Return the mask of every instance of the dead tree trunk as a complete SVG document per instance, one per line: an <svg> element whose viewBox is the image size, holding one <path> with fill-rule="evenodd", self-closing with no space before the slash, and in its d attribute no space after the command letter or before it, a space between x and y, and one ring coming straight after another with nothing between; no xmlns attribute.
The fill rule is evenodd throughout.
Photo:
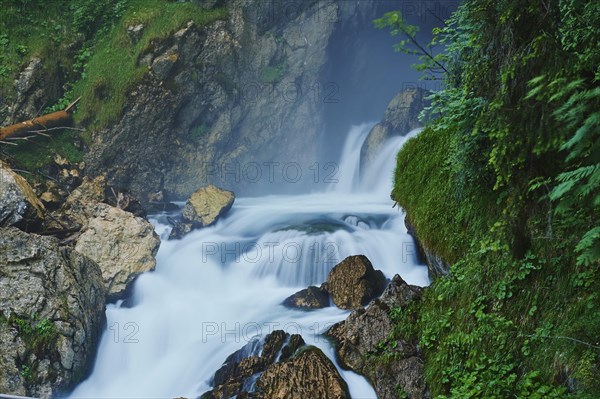
<svg viewBox="0 0 600 399"><path fill-rule="evenodd" d="M52 128L56 128L69 125L72 120L72 114L75 106L80 99L78 98L68 106L65 110L55 112L48 114L15 124L0 128L0 141L4 141L6 139L29 136Z"/></svg>

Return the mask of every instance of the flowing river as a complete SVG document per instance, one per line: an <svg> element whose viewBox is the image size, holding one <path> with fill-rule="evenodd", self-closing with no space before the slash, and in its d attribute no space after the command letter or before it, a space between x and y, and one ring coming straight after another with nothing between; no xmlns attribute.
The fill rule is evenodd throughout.
<svg viewBox="0 0 600 399"><path fill-rule="evenodd" d="M306 342L320 347L335 363L334 351L329 342L320 334L333 324L346 318L350 312L331 307L307 312L285 308L280 304L286 297L307 286L323 284L332 267L349 255L363 254L389 278L398 273L407 283L423 286L429 283L426 267L418 264L413 239L407 234L402 210L392 208L390 194L396 153L405 141L418 132L390 139L367 169L360 172L360 149L373 124L364 124L350 129L335 179L323 192L291 196L269 196L253 198L238 198L229 213L214 226L193 232L181 240L167 241L170 228L161 214L150 219L163 240L157 256L157 270L141 275L136 282L132 296L127 302L107 305L107 327L102 336L92 374L72 392L72 398L120 398L195 397L210 389L209 380L227 357L257 336L261 337L278 328L292 334L300 332ZM353 398L376 398L374 391L362 376L340 369Z"/></svg>

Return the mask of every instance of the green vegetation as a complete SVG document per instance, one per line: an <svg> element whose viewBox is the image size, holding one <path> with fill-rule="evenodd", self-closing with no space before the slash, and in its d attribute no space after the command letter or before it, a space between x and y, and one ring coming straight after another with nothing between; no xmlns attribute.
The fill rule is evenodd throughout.
<svg viewBox="0 0 600 399"><path fill-rule="evenodd" d="M273 66L268 66L262 69L261 78L264 83L276 83L282 79L286 72L287 67L285 63L281 63Z"/></svg>
<svg viewBox="0 0 600 399"><path fill-rule="evenodd" d="M21 365L19 364L21 377L28 383L32 382L37 376L38 362L29 362L30 355L35 355L36 359L49 358L53 361L57 358L56 348L59 335L54 324L48 318L40 319L38 314L35 313L30 316L22 317L12 313L8 319L0 310L0 329L7 328L15 330L25 346L26 352L23 356Z"/></svg>
<svg viewBox="0 0 600 399"><path fill-rule="evenodd" d="M427 382L435 398L600 398L600 225L600 48L600 3L564 0L546 2L503 0L465 0L442 29L436 29L434 42L445 45L445 52L432 56L416 50L423 60L420 69L445 80L446 88L432 96L433 104L427 115L432 117L419 137L409 141L398 155L393 198L403 206L425 245L453 263L450 277L437 279L425 293L422 303L410 309L396 309L391 312L398 325L394 335L417 339L424 351ZM376 24L389 27L396 33L414 37L416 29L408 28L398 13L389 13ZM414 45L410 38L399 44L399 50Z"/></svg>
<svg viewBox="0 0 600 399"><path fill-rule="evenodd" d="M56 95L55 103L47 105L41 112L49 112L63 109L78 96L82 97L75 115L75 121L87 131L82 138L88 141L92 130L99 130L118 120L121 116L128 92L139 83L148 70L148 66L138 64L140 57L153 49L156 40L165 38L183 27L191 20L200 27L226 17L227 11L223 8L206 10L193 2L176 2L165 0L69 0L49 1L37 0L0 0L2 15L0 22L0 96L9 100L15 97L13 81L33 56L41 57L48 86L62 88ZM78 134L71 131L52 135L52 139L36 139L37 144L33 146L29 143L17 147L7 146L1 150L15 160L18 167L32 171L49 161L56 152L73 162L80 161L82 154L72 143ZM127 34L127 27L143 24L143 29L136 41ZM0 109L1 117L7 109Z"/></svg>
<svg viewBox="0 0 600 399"><path fill-rule="evenodd" d="M72 97L82 96L82 101L76 117L77 121L91 121L99 127L103 127L115 121L120 117L128 91L138 83L148 70L147 66L138 64L139 56L152 50L154 40L164 38L178 30L191 20L197 25L202 26L226 16L226 9L205 10L193 3L173 3L162 0L129 0L130 5L119 23L114 26L109 34L100 39L84 68L83 77L73 88ZM135 44L127 34L127 26L144 25L142 36Z"/></svg>

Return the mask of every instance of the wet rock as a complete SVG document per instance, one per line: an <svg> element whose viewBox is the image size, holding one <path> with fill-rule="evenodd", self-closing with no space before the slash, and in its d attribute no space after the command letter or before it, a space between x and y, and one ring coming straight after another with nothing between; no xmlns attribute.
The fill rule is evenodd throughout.
<svg viewBox="0 0 600 399"><path fill-rule="evenodd" d="M429 278L433 280L438 277L442 277L448 275L450 272L451 265L434 251L429 248L420 240L414 227L407 216L405 219L405 224L407 228L407 232L414 238L420 260L424 262L427 265Z"/></svg>
<svg viewBox="0 0 600 399"><path fill-rule="evenodd" d="M229 398L236 395L242 397L252 391L252 386L259 374L265 371L268 367L276 362L286 361L301 347L306 345L300 335L290 335L281 330L276 330L269 334L262 340L257 338L229 356L221 367L215 374L211 383L216 388L202 395L202 399L215 398Z"/></svg>
<svg viewBox="0 0 600 399"><path fill-rule="evenodd" d="M24 230L31 230L40 225L45 210L43 205L39 200L31 187L24 178L16 173L6 164L0 161L0 227L16 226Z"/></svg>
<svg viewBox="0 0 600 399"><path fill-rule="evenodd" d="M180 238L192 230L212 225L233 206L235 196L233 192L221 189L213 185L209 185L199 189L193 193L186 203L182 211L181 220L176 223L171 234L171 238Z"/></svg>
<svg viewBox="0 0 600 399"><path fill-rule="evenodd" d="M331 296L332 300L336 306L342 309L355 309L367 304L374 298L380 295L386 287L386 278L380 270L375 271L369 259L362 255L348 257L332 269L327 278L327 289Z"/></svg>
<svg viewBox="0 0 600 399"><path fill-rule="evenodd" d="M368 307L355 310L345 321L338 323L325 333L336 342L337 357L341 366L363 375L370 381L380 399L394 399L398 397L398 388L402 389L408 398L420 399L430 397L424 382L422 358L416 344L408 338L390 339L394 324L390 316L391 309L398 307L405 307L421 298L421 288L409 285L396 274L380 298L374 300ZM383 361L377 358L382 342L395 360L391 361Z"/></svg>
<svg viewBox="0 0 600 399"><path fill-rule="evenodd" d="M259 377L256 383L256 397L267 399L302 399L307 398L340 399L350 398L346 382L342 379L334 365L323 353L320 349L311 346L303 348L289 361L273 364Z"/></svg>
<svg viewBox="0 0 600 399"><path fill-rule="evenodd" d="M100 270L96 263L67 247L60 247L57 239L28 234L14 228L0 228L0 365L0 392L42 398L56 397L63 394L84 378L90 369L104 320L104 308L105 292Z"/></svg>
<svg viewBox="0 0 600 399"><path fill-rule="evenodd" d="M228 211L233 205L235 198L234 192L220 189L212 185L209 185L198 190L189 198L182 212L182 221L191 223L196 226L201 227L205 227L214 224L218 218Z"/></svg>
<svg viewBox="0 0 600 399"><path fill-rule="evenodd" d="M110 302L121 297L126 293L129 286L140 273L153 270L156 264L155 256L160 244L160 240L149 222L130 213L103 203L97 203L91 210L91 218L87 221L86 228L76 242L75 250L93 260L100 266Z"/></svg>
<svg viewBox="0 0 600 399"><path fill-rule="evenodd" d="M324 308L329 306L329 294L325 289L315 286L311 286L298 292L287 298L283 301L283 305L290 308L295 308L307 310Z"/></svg>
<svg viewBox="0 0 600 399"><path fill-rule="evenodd" d="M361 165L366 165L371 162L382 147L386 140L394 136L405 135L411 131L422 126L418 118L422 110L429 105L429 101L425 99L430 93L422 88L411 88L402 91L391 100L385 112L383 120L374 126L365 141L361 150Z"/></svg>

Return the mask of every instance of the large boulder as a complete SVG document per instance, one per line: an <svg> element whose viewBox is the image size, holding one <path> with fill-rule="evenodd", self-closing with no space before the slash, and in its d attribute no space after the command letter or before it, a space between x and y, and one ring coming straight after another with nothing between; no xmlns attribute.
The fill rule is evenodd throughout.
<svg viewBox="0 0 600 399"><path fill-rule="evenodd" d="M100 266L110 301L123 297L133 280L141 273L153 270L156 264L155 256L161 243L151 224L143 218L137 217L130 213L103 203L97 203L93 208L89 209L90 216L85 229L75 244L75 250L93 260Z"/></svg>
<svg viewBox="0 0 600 399"><path fill-rule="evenodd" d="M39 225L44 213L44 207L35 194L31 187L24 178L17 174L6 164L0 161L0 227L16 226L22 229L27 230L34 226Z"/></svg>
<svg viewBox="0 0 600 399"><path fill-rule="evenodd" d="M403 308L415 301L419 301L421 297L421 288L409 285L397 275L393 279L380 298L374 300L366 309L362 308L355 310L345 321L338 323L325 333L336 342L337 357L340 364L343 368L350 369L365 376L371 383L380 399L388 399L397 398L399 388L404 392L407 398L416 399L427 398L429 394L424 382L422 358L415 342L408 338L390 338L395 327L389 312L394 308ZM383 344L395 361L383 361L378 358Z"/></svg>
<svg viewBox="0 0 600 399"><path fill-rule="evenodd" d="M363 255L357 255L348 257L332 269L327 278L326 287L331 296L332 300L336 306L342 309L355 309L363 306L367 304L374 298L380 295L386 287L387 282L385 277L380 270L375 271L368 258Z"/></svg>
<svg viewBox="0 0 600 399"><path fill-rule="evenodd" d="M300 335L290 335L278 329L264 338L252 341L228 357L223 365L215 374L212 380L213 389L200 397L204 399L222 399L234 397L262 399L285 398L349 398L347 385L341 377L333 364L318 348L306 346Z"/></svg>
<svg viewBox="0 0 600 399"><path fill-rule="evenodd" d="M235 196L233 192L221 189L213 185L209 185L199 189L190 196L182 210L181 221L175 225L170 238L180 238L194 229L206 227L213 224L233 206Z"/></svg>
<svg viewBox="0 0 600 399"><path fill-rule="evenodd" d="M237 351L228 356L220 369L216 371L211 382L214 389L202 395L202 399L219 398L228 398L235 395L242 395L247 394L248 384L245 383L263 372L276 361L286 361L301 347L305 345L304 340L298 334L290 335L281 330L275 330L262 339L256 338Z"/></svg>
<svg viewBox="0 0 600 399"><path fill-rule="evenodd" d="M300 349L300 353L295 356L289 361L276 363L269 367L258 379L256 383L257 397L267 399L302 399L309 398L332 399L341 399L350 398L346 382L342 379L334 365L323 353L320 349L313 346Z"/></svg>
<svg viewBox="0 0 600 399"><path fill-rule="evenodd" d="M90 368L104 321L105 291L100 269L96 263L68 247L60 247L57 239L25 233L15 228L0 228L0 393L45 398L62 396L85 377Z"/></svg>
<svg viewBox="0 0 600 399"><path fill-rule="evenodd" d="M329 306L330 301L328 292L322 287L311 286L299 291L284 300L282 304L289 308L294 308L306 310L319 309Z"/></svg>
<svg viewBox="0 0 600 399"><path fill-rule="evenodd" d="M361 150L361 165L366 165L371 162L382 147L386 140L392 137L397 136L405 135L411 131L422 126L418 118L420 113L430 103L426 98L430 93L422 88L410 88L402 91L395 96L390 102L384 114L383 120L374 126L365 141Z"/></svg>

